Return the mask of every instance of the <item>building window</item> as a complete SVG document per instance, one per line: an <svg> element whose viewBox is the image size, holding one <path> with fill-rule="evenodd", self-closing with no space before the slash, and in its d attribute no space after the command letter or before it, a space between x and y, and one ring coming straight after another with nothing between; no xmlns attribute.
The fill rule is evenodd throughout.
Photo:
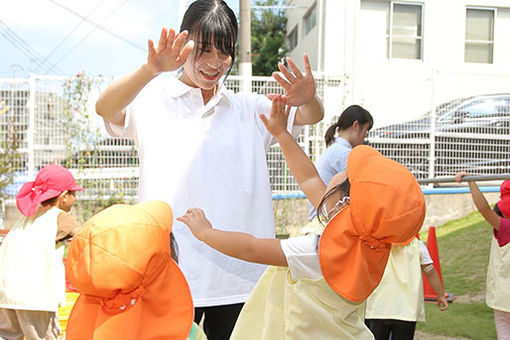
<svg viewBox="0 0 510 340"><path fill-rule="evenodd" d="M420 60L422 59L423 5L419 4L400 3L392 2L391 5L388 35L388 56L391 58L416 59Z"/></svg>
<svg viewBox="0 0 510 340"><path fill-rule="evenodd" d="M316 25L317 20L316 15L316 4L314 4L311 9L307 12L303 18L304 22L303 23L303 36L306 36Z"/></svg>
<svg viewBox="0 0 510 340"><path fill-rule="evenodd" d="M467 8L466 15L465 53L465 62L480 63L493 63L494 31L494 25L495 9L483 9Z"/></svg>
<svg viewBox="0 0 510 340"><path fill-rule="evenodd" d="M291 51L297 46L298 42L298 36L297 25L296 25L287 38L288 46L289 51Z"/></svg>

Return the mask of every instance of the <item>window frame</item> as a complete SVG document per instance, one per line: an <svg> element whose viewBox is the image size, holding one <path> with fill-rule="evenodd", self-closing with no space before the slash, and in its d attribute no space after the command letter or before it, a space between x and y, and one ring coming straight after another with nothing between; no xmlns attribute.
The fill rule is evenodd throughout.
<svg viewBox="0 0 510 340"><path fill-rule="evenodd" d="M388 59L393 60L423 61L423 57L424 53L423 49L424 43L424 24L425 8L424 3L420 2L391 1L389 11L389 28L387 34L388 43L387 50L387 55ZM419 58L409 58L393 57L393 37L394 9L394 5L398 5L419 6L421 9L421 20L420 24L421 28L421 36L415 36L414 39L419 39L420 43L420 54Z"/></svg>
<svg viewBox="0 0 510 340"><path fill-rule="evenodd" d="M293 51L296 46L297 46L299 42L298 31L298 26L297 23L287 36L289 51ZM292 44L293 40L295 40L295 44L294 45ZM292 37L295 36L295 39Z"/></svg>
<svg viewBox="0 0 510 340"><path fill-rule="evenodd" d="M303 24L303 37L304 37L310 33L317 24L317 2L315 1L306 12L303 16L302 18ZM315 21L314 25L309 28L309 30L307 30L307 20L312 17L311 16L312 13L315 13Z"/></svg>
<svg viewBox="0 0 510 340"><path fill-rule="evenodd" d="M497 7L467 6L466 7L465 15L464 46L464 63L479 64L485 64L490 65L494 64L494 55L495 43L496 29ZM488 40L466 40L467 26L467 20L468 10L492 11L493 15L492 30L492 41ZM488 43L491 47L491 62L467 61L466 58L466 43Z"/></svg>

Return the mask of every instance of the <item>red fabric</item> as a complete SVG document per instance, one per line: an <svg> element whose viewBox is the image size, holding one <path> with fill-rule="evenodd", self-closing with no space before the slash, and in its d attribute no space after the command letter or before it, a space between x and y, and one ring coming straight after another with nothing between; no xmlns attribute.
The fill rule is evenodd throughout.
<svg viewBox="0 0 510 340"><path fill-rule="evenodd" d="M71 172L66 168L56 164L49 164L42 168L37 175L35 181L27 182L21 187L16 197L17 206L21 213L26 216L32 216L36 211L37 207L40 203L52 198L56 197L66 190L71 191L80 191L84 189L77 184Z"/></svg>
<svg viewBox="0 0 510 340"><path fill-rule="evenodd" d="M510 220L509 220L505 218L500 218L500 221L499 230L497 230L493 229L494 236L498 242L499 246L502 247L509 243L510 241Z"/></svg>
<svg viewBox="0 0 510 340"><path fill-rule="evenodd" d="M501 200L497 203L498 207L502 213L506 218L510 218L510 180L506 180L501 184L500 189L500 196Z"/></svg>

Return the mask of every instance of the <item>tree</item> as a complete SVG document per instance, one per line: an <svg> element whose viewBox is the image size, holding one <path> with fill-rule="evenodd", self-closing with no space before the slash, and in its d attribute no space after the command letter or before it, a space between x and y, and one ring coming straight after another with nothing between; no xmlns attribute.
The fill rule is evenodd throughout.
<svg viewBox="0 0 510 340"><path fill-rule="evenodd" d="M20 142L20 136L15 122L20 120L20 113L10 109L10 107L5 105L5 101L0 99L0 230L3 226L3 220L4 200L9 196L5 189L8 185L13 183L15 175L17 163L21 160L21 153L19 152ZM1 97L8 94L3 92L2 92Z"/></svg>
<svg viewBox="0 0 510 340"><path fill-rule="evenodd" d="M285 17L283 9L275 9L270 8L266 9L251 9L251 37L252 59L252 75L265 76L269 75L276 70L277 63L282 60L286 53L285 42L287 18ZM284 4L284 0L255 0L255 6L280 6Z"/></svg>

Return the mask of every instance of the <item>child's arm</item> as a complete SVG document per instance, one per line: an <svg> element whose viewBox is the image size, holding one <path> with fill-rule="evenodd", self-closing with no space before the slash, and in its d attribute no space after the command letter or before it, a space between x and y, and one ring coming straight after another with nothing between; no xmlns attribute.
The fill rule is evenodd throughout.
<svg viewBox="0 0 510 340"><path fill-rule="evenodd" d="M475 181L468 181L470 191L473 201L475 205L478 210L486 220L495 230L499 230L500 218L490 207L484 195L482 194L477 185ZM468 174L465 172L460 172L455 176L455 180L459 183L461 182L463 177Z"/></svg>
<svg viewBox="0 0 510 340"><path fill-rule="evenodd" d="M80 225L76 219L71 215L65 212L60 212L57 219L58 229L57 228L56 242L63 241L70 238L74 236L80 227Z"/></svg>
<svg viewBox="0 0 510 340"><path fill-rule="evenodd" d="M425 265L421 265L422 269L426 276L430 284L437 296L438 300L438 306L440 307L440 311L445 311L448 307L448 303L445 296L444 288L442 284L438 274L432 264L427 264Z"/></svg>
<svg viewBox="0 0 510 340"><path fill-rule="evenodd" d="M214 229L202 210L198 208L187 209L186 214L181 217L177 217L177 220L186 224L196 238L211 247L226 255L240 259L249 262L279 266L288 266L286 258L280 246L280 240L276 239L264 239L256 238L249 234L238 232L231 232Z"/></svg>
<svg viewBox="0 0 510 340"><path fill-rule="evenodd" d="M123 125L125 117L125 109L145 86L156 76L160 73L175 70L182 66L186 59L193 49L194 45L192 40L186 42L187 36L187 32L182 32L177 35L174 29L162 29L157 49L151 39L148 43L148 55L147 62L134 72L116 81L109 86L101 94L96 104L96 112L106 120L118 125Z"/></svg>
<svg viewBox="0 0 510 340"><path fill-rule="evenodd" d="M302 190L314 207L317 207L325 192L326 186L320 177L314 165L298 144L297 144L292 136L286 129L288 116L290 111L290 107L285 108L286 98L281 96L275 96L272 100L272 106L269 119L261 113L260 117L269 132L276 138L285 157L288 166L293 176L296 180Z"/></svg>

